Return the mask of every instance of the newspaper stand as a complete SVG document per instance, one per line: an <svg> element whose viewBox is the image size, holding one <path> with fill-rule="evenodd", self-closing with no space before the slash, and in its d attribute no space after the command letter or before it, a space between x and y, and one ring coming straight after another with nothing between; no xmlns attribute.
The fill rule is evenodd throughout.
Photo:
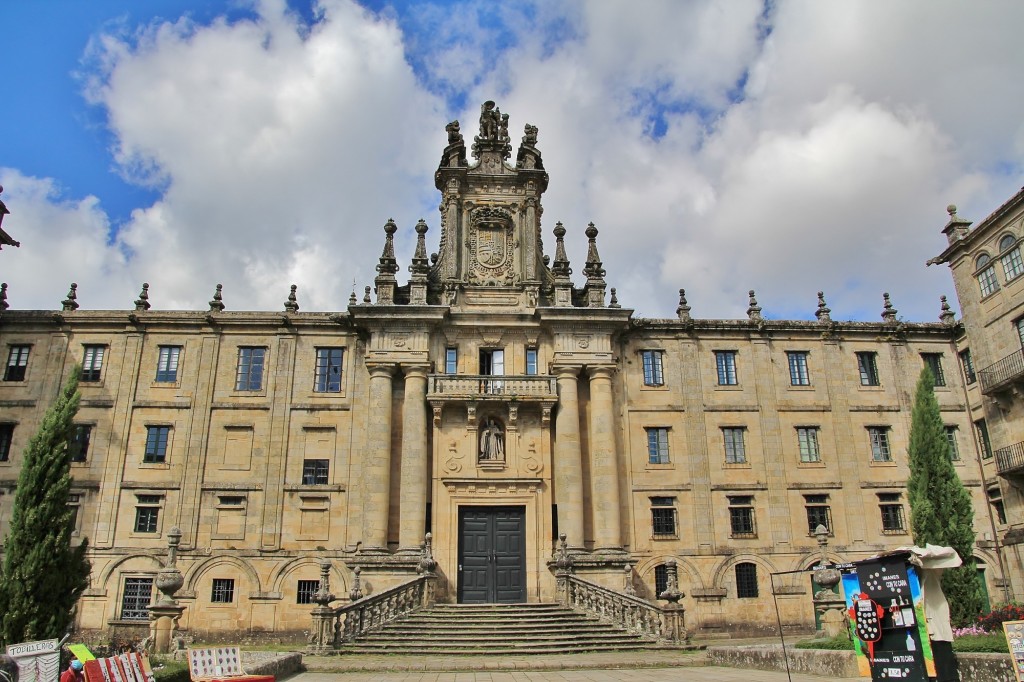
<svg viewBox="0 0 1024 682"><path fill-rule="evenodd" d="M936 674L925 616L921 587L917 571L909 562L910 552L898 552L841 566L843 591L861 675L876 680L901 680L907 682L925 682Z"/></svg>
<svg viewBox="0 0 1024 682"><path fill-rule="evenodd" d="M192 682L275 682L275 677L271 675L247 675L242 668L240 651L238 647L214 647L212 648L191 648L187 649L190 675Z"/></svg>

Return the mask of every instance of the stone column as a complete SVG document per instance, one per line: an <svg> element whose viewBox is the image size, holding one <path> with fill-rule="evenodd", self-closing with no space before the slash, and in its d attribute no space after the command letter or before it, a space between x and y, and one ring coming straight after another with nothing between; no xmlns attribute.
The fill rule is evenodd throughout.
<svg viewBox="0 0 1024 682"><path fill-rule="evenodd" d="M392 382L393 364L383 363L368 365L370 376L369 399L369 411L366 454L363 466L363 551L375 551L382 552L387 551L391 460Z"/></svg>
<svg viewBox="0 0 1024 682"><path fill-rule="evenodd" d="M426 409L427 365L405 366L405 386L403 412L401 478L399 553L420 554L420 543L425 531L426 509L429 482L428 476L427 427Z"/></svg>
<svg viewBox="0 0 1024 682"><path fill-rule="evenodd" d="M615 430L615 420L611 379L613 367L594 367L589 370L590 378L590 433L591 475L593 487L592 494L594 517L595 549L621 549L620 492Z"/></svg>
<svg viewBox="0 0 1024 682"><path fill-rule="evenodd" d="M557 367L552 369L556 373L559 399L555 428L556 432L553 453L554 480L558 510L558 527L560 534L565 534L573 549L582 549L584 545L584 527L582 461L580 439L577 377L578 367Z"/></svg>

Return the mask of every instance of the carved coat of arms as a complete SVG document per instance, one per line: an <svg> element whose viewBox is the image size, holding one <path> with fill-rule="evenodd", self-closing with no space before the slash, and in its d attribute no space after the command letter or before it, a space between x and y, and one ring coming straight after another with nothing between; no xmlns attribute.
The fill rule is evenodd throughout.
<svg viewBox="0 0 1024 682"><path fill-rule="evenodd" d="M486 268L497 268L504 264L507 257L505 230L501 226L495 225L481 225L478 229L476 254L478 262Z"/></svg>

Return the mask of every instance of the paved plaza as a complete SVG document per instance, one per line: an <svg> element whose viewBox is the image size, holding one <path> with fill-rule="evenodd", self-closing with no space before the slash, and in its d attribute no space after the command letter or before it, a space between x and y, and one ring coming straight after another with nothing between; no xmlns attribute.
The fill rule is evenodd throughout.
<svg viewBox="0 0 1024 682"><path fill-rule="evenodd" d="M601 669L573 670L451 672L383 672L379 671L335 673L307 672L290 679L290 682L364 682L377 681L400 682L644 682L692 681L697 682L790 682L820 682L832 678L794 674L790 678L784 673L732 668L712 667L683 667L671 668Z"/></svg>

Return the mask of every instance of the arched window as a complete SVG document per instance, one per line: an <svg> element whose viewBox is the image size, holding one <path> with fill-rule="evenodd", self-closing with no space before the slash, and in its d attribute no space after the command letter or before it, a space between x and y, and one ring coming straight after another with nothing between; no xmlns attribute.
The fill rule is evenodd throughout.
<svg viewBox="0 0 1024 682"><path fill-rule="evenodd" d="M998 291L999 285L996 278L994 265L991 264L991 258L986 254L980 254L976 260L976 265L978 270L977 277L982 297L986 297ZM1019 248L1018 251L1017 249L1019 259Z"/></svg>
<svg viewBox="0 0 1024 682"><path fill-rule="evenodd" d="M987 265L991 261L990 257L986 254L982 254L977 257L976 262L976 268L980 269Z"/></svg>
<svg viewBox="0 0 1024 682"><path fill-rule="evenodd" d="M999 248L1000 252L1005 251L1013 246L1017 241L1013 234L1007 234L1002 237L999 243Z"/></svg>
<svg viewBox="0 0 1024 682"><path fill-rule="evenodd" d="M757 573L757 566L753 563L746 562L735 565L736 591L738 598L757 598L759 595Z"/></svg>
<svg viewBox="0 0 1024 682"><path fill-rule="evenodd" d="M1024 273L1024 258L1022 258L1021 250L1015 237L1011 234L1007 234L1001 239L999 243L1002 254L1000 258L1003 268L1007 283Z"/></svg>
<svg viewBox="0 0 1024 682"><path fill-rule="evenodd" d="M666 564L661 564L655 567L655 598L658 598L667 588L667 579L668 573Z"/></svg>

